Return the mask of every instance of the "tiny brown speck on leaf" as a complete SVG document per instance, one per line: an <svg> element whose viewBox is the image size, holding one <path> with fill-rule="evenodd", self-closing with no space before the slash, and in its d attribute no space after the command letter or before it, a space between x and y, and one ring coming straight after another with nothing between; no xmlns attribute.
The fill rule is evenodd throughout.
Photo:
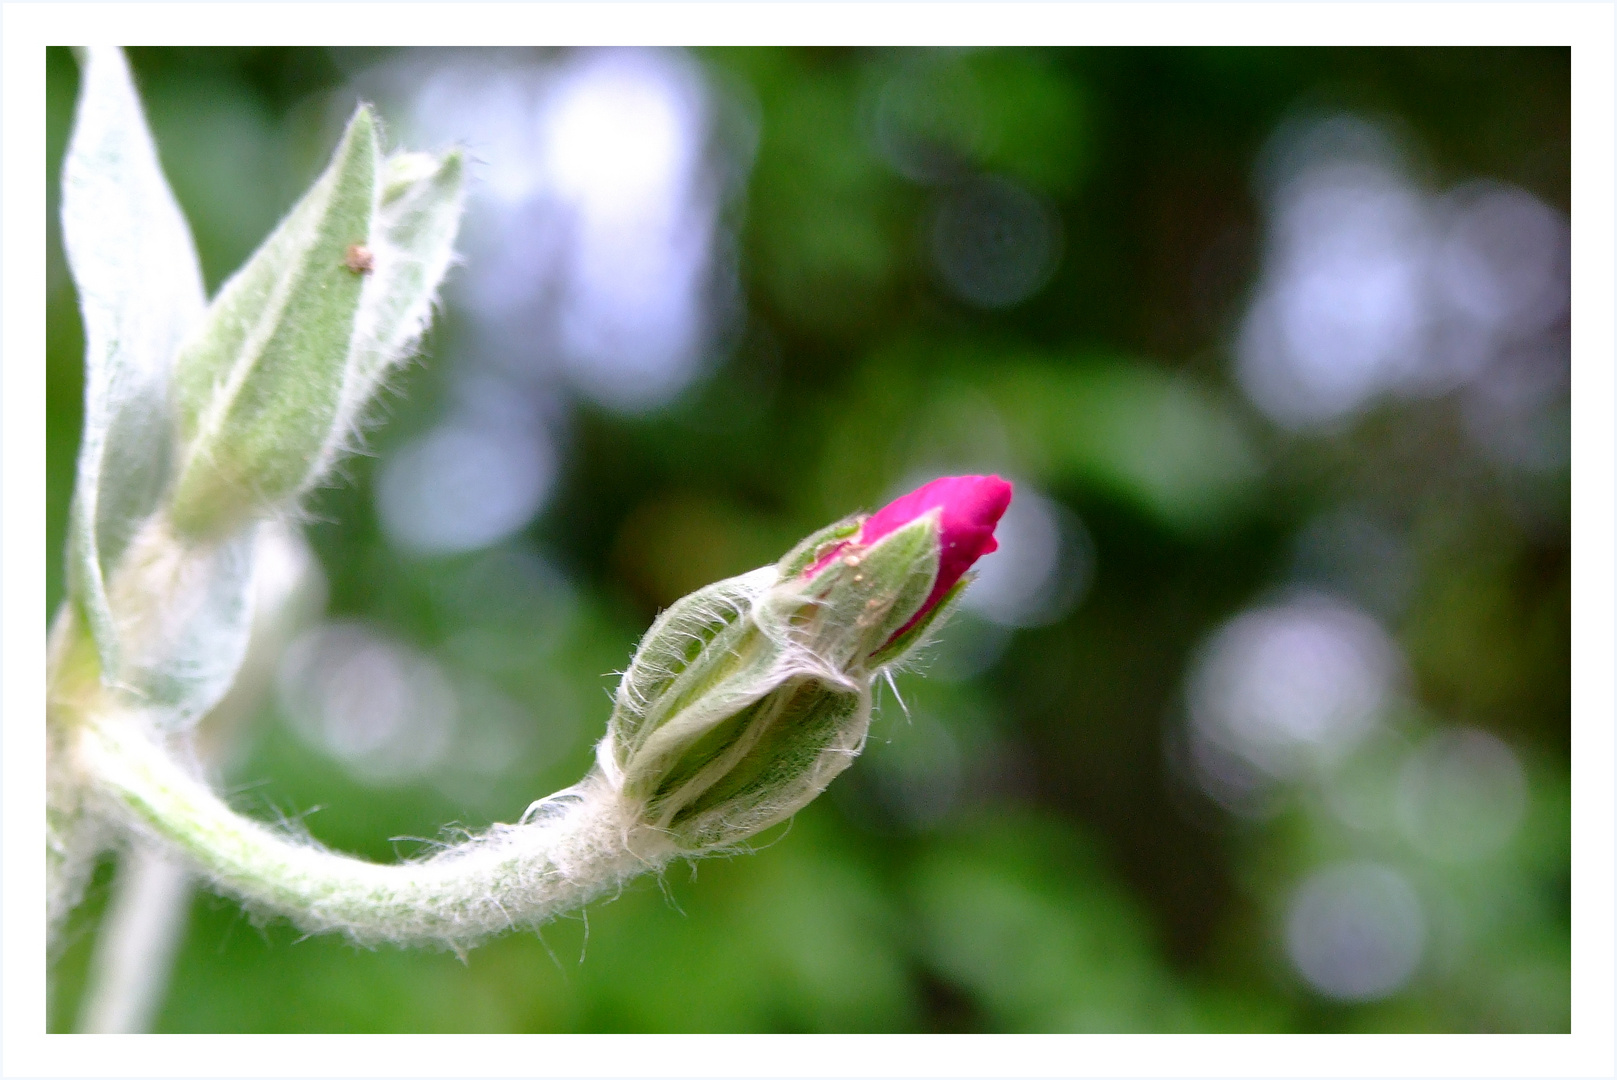
<svg viewBox="0 0 1617 1080"><path fill-rule="evenodd" d="M374 257L371 249L359 244L349 245L345 256L344 264L348 270L356 274L367 274L373 271L374 265Z"/></svg>

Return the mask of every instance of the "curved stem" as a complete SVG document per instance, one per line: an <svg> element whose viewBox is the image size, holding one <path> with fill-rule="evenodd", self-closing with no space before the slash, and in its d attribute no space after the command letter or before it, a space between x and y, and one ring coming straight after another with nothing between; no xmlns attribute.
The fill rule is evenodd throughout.
<svg viewBox="0 0 1617 1080"><path fill-rule="evenodd" d="M77 731L76 757L90 786L131 824L175 847L215 884L262 912L287 916L309 932L340 931L361 942L434 943L461 950L494 933L542 923L667 862L675 851L666 838L633 824L613 793L595 776L545 803L547 811L530 824L496 825L487 833L420 862L382 865L324 850L237 814L206 786L179 767L127 717L86 718Z"/></svg>

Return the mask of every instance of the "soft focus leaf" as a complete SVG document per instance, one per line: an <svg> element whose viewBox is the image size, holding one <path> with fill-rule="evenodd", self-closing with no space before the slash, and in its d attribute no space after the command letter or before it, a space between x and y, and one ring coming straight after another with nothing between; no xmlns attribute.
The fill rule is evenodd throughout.
<svg viewBox="0 0 1617 1080"><path fill-rule="evenodd" d="M904 51L889 60L892 71L883 71L872 98L872 136L891 165L912 179L935 181L962 173L964 163L1016 177L1050 193L1068 193L1087 158L1085 98L1080 85L1048 55L1038 50L935 50Z"/></svg>
<svg viewBox="0 0 1617 1080"><path fill-rule="evenodd" d="M1159 1031L1180 1025L1180 1005L1165 967L1150 943L1145 917L1095 866L1072 835L1052 821L1006 816L969 825L951 842L938 845L917 861L911 878L924 956L945 978L972 992L994 1016L996 1031Z"/></svg>
<svg viewBox="0 0 1617 1080"><path fill-rule="evenodd" d="M979 389L1004 417L1017 418L1010 432L1014 446L1041 470L1102 485L1133 501L1173 529L1192 532L1217 523L1246 500L1260 475L1260 459L1231 407L1211 389L1146 365L1116 361L1070 367L1036 361L997 367Z"/></svg>
<svg viewBox="0 0 1617 1080"><path fill-rule="evenodd" d="M72 593L96 637L104 671L118 673L120 646L105 582L139 525L154 509L168 477L171 434L169 377L176 348L206 306L201 276L189 229L166 182L124 59L116 48L94 48L83 53L81 99L63 172L62 221L65 246L79 295L86 336L85 414L70 532L69 573Z"/></svg>
<svg viewBox="0 0 1617 1080"><path fill-rule="evenodd" d="M983 94L984 121L979 155L986 166L1007 172L1053 193L1069 192L1087 162L1086 101L1080 85L1041 53L1028 50L983 50L967 56L966 65Z"/></svg>
<svg viewBox="0 0 1617 1080"><path fill-rule="evenodd" d="M984 345L914 341L878 354L847 399L836 408L822 481L828 504L872 501L907 472L998 469L1042 482L1062 482L1105 490L1130 503L1170 530L1190 535L1215 529L1249 506L1263 472L1258 450L1231 403L1214 388L1138 361L1001 351Z"/></svg>
<svg viewBox="0 0 1617 1080"><path fill-rule="evenodd" d="M903 261L903 229L895 212L903 199L890 174L884 170L856 123L858 104L851 85L784 53L753 58L765 66L759 77L761 93L772 114L761 140L752 190L760 282L784 314L801 325L832 330L857 325L877 308Z"/></svg>

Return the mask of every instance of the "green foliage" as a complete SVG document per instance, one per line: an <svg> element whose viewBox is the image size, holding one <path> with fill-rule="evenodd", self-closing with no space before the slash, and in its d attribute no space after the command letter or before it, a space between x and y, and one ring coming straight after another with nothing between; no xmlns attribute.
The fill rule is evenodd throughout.
<svg viewBox="0 0 1617 1080"><path fill-rule="evenodd" d="M95 639L105 679L173 710L181 724L202 714L222 696L239 663L247 628L246 592L251 570L251 535L239 535L220 545L163 560L149 531L171 484L173 433L171 375L174 354L205 308L201 276L184 217L167 186L123 57L115 48L84 52L85 72L73 140L63 167L62 236L79 290L85 329L86 398L70 534L69 581L74 603ZM154 561L170 563L156 568L186 598L162 615L129 579Z"/></svg>
<svg viewBox="0 0 1617 1080"><path fill-rule="evenodd" d="M1165 1031L1185 1026L1183 992L1174 985L1138 908L1108 880L1103 866L1071 835L1053 822L1023 816L973 823L919 861L912 876L921 952L938 971L982 1002L990 1031Z"/></svg>
<svg viewBox="0 0 1617 1080"><path fill-rule="evenodd" d="M183 449L172 505L176 525L187 534L203 536L230 531L298 493L322 471L321 449L334 435L367 269L349 265L351 249L368 248L378 185L378 151L375 122L369 110L361 109L350 123L328 169L241 271L223 286L206 319L176 358L174 373Z"/></svg>
<svg viewBox="0 0 1617 1080"><path fill-rule="evenodd" d="M373 116L364 107L356 112L326 172L241 271L205 307L200 269L187 224L165 179L122 52L110 49L84 50L80 103L63 170L62 229L85 323L86 400L69 544L69 592L96 645L104 685L168 729L186 728L218 703L234 678L247 643L258 523L294 510L297 497L327 473L389 367L399 362L420 337L451 254L460 212L461 156L401 155L381 165Z"/></svg>
<svg viewBox="0 0 1617 1080"><path fill-rule="evenodd" d="M1264 468L1248 426L1221 391L1192 376L1170 374L1157 365L1101 355L1047 355L986 344L909 341L872 359L835 418L826 449L824 485L836 498L867 502L877 496L889 472L953 466L951 456L968 453L995 458L995 467L1046 482L1106 491L1175 532L1194 534L1219 528L1248 511Z"/></svg>

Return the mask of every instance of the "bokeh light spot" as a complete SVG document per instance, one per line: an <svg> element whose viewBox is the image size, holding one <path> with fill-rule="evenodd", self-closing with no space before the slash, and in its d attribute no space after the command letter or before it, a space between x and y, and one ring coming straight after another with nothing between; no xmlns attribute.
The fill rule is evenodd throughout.
<svg viewBox="0 0 1617 1080"><path fill-rule="evenodd" d="M994 531L1000 547L976 563L976 577L961 599L962 606L990 621L1009 627L1029 627L1059 621L1084 597L1094 576L1094 543L1076 514L1024 483L1018 483L1013 501Z"/></svg>
<svg viewBox="0 0 1617 1080"><path fill-rule="evenodd" d="M385 637L359 622L338 622L316 627L297 638L285 653L277 681L281 706L295 733L309 745L343 764L358 781L379 786L409 782L431 774L449 754L459 715L455 691L441 667L426 654Z"/></svg>
<svg viewBox="0 0 1617 1080"><path fill-rule="evenodd" d="M1503 356L1553 343L1569 303L1569 228L1561 214L1523 189L1494 181L1471 182L1439 196L1417 182L1403 152L1386 130L1362 117L1338 115L1283 124L1271 142L1262 176L1269 215L1264 269L1236 341L1236 375L1251 399L1278 424L1293 429L1331 427L1387 396L1419 397L1492 382Z"/></svg>
<svg viewBox="0 0 1617 1080"><path fill-rule="evenodd" d="M1285 936L1287 953L1299 974L1321 995L1345 1001L1366 1001L1387 997L1403 987L1417 970L1425 943L1426 921L1416 891L1400 872L1382 864L1368 862L1335 864L1311 874L1293 896L1286 919Z"/></svg>
<svg viewBox="0 0 1617 1080"><path fill-rule="evenodd" d="M968 181L947 190L939 202L931 234L931 253L939 277L952 294L974 306L993 309L1011 307L1031 297L1049 281L1060 261L1063 246L1059 219L1037 196L1007 178L989 177Z"/></svg>
<svg viewBox="0 0 1617 1080"><path fill-rule="evenodd" d="M498 542L523 527L540 508L553 482L556 469L555 454L542 432L529 428L473 427L467 424L452 423L440 426L402 448L384 465L375 493L385 535L398 547L419 554L443 554L477 549Z"/></svg>
<svg viewBox="0 0 1617 1080"><path fill-rule="evenodd" d="M1526 808L1526 785L1522 767L1508 745L1493 735L1476 729L1456 729L1436 733L1406 762L1399 776L1397 808L1400 822L1411 843L1427 855L1449 862L1464 862L1485 857L1501 849L1517 831Z"/></svg>
<svg viewBox="0 0 1617 1080"><path fill-rule="evenodd" d="M1202 649L1193 666L1187 690L1193 744L1204 750L1197 758L1204 768L1217 772L1218 762L1233 757L1273 778L1293 778L1310 768L1332 763L1374 729L1397 689L1402 665L1396 646L1376 622L1357 608L1318 593L1245 612L1224 625Z"/></svg>

